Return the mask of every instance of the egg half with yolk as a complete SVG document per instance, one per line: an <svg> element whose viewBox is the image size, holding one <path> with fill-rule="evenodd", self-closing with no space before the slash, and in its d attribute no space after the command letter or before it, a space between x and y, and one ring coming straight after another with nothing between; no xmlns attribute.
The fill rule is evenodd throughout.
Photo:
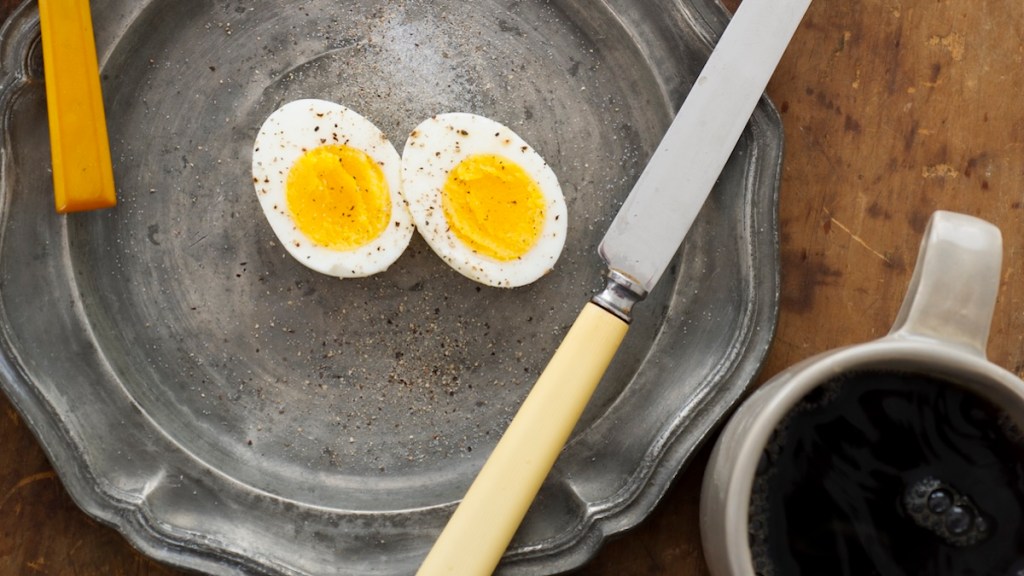
<svg viewBox="0 0 1024 576"><path fill-rule="evenodd" d="M311 269L337 277L362 277L384 271L404 252L415 228L400 192L400 156L385 135L370 121L342 105L322 100L305 99L290 102L277 109L263 123L255 140L252 157L253 182L263 211L278 239L293 257Z"/></svg>
<svg viewBox="0 0 1024 576"><path fill-rule="evenodd" d="M566 204L556 176L540 155L511 129L489 118L465 113L452 113L435 116L421 123L410 135L403 150L401 173L402 190L417 229L435 253L460 273L483 284L499 287L517 287L534 282L552 269L563 248L567 229Z"/></svg>

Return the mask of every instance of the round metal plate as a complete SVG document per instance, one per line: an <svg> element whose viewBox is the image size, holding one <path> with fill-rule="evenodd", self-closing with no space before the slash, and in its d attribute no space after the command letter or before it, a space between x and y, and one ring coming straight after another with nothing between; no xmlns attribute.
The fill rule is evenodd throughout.
<svg viewBox="0 0 1024 576"><path fill-rule="evenodd" d="M39 436L69 490L87 512L115 526L145 552L166 561L214 573L319 574L403 574L414 570L582 305L603 284L596 246L687 91L728 15L713 1L372 1L276 3L112 0L92 3L120 206L112 210L59 217L53 212L37 12L25 4L2 32L3 157L0 271L1 385ZM776 194L781 144L780 120L765 99L666 278L638 309L630 334L506 556L503 573L550 573L576 567L594 553L604 537L638 523L656 503L678 470L753 378L771 338L777 306ZM400 150L410 129L430 115L455 111L479 113L511 126L541 153L562 181L570 216L567 246L554 272L528 287L510 290L480 286L449 269L418 237L391 270L372 278L340 281L311 272L286 255L261 213L249 172L253 138L265 117L286 101L309 97L340 102L376 122Z"/></svg>

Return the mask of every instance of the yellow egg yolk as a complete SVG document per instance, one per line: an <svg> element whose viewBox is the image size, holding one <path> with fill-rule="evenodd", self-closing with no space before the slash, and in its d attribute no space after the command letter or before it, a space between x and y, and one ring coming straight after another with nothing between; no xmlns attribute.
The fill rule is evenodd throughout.
<svg viewBox="0 0 1024 576"><path fill-rule="evenodd" d="M521 257L536 244L544 225L545 199L539 186L522 167L508 159L497 155L481 154L466 157L449 173L442 191L442 208L452 233L474 251L500 261L509 261Z"/></svg>
<svg viewBox="0 0 1024 576"><path fill-rule="evenodd" d="M306 152L293 165L288 174L286 184L286 196L288 207L299 230L318 244L337 250L349 250L365 245L380 235L388 225L391 213L391 198L388 184L380 167L363 151L344 145L324 145Z"/></svg>

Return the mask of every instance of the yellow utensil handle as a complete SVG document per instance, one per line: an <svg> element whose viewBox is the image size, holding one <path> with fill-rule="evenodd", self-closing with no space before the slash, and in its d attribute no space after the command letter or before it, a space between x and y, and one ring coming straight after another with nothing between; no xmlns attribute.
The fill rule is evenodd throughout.
<svg viewBox="0 0 1024 576"><path fill-rule="evenodd" d="M55 203L56 210L61 213L110 207L116 203L108 136L103 106L96 50L89 4L87 0L38 0L39 7L51 149Z"/></svg>
<svg viewBox="0 0 1024 576"><path fill-rule="evenodd" d="M492 573L508 545L627 332L629 325L591 302L584 308L522 405L421 566L418 576L456 575L461 576L484 576Z"/></svg>

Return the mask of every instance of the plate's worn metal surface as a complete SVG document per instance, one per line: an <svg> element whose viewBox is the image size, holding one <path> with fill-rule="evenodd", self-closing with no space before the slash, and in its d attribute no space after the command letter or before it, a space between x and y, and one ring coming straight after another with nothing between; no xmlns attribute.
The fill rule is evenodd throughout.
<svg viewBox="0 0 1024 576"><path fill-rule="evenodd" d="M417 565L577 312L601 284L596 244L659 140L725 22L725 12L714 2L538 1L500 2L306 2L277 5L228 2L112 0L93 4L120 205L115 210L59 217L53 213L35 8L25 5L3 31L0 283L3 355L0 384L39 436L76 501L157 558L212 573L331 574L403 574ZM754 376L771 338L777 304L776 192L782 132L775 111L764 101L664 282L637 310L633 330L508 553L503 573L561 572L585 561L608 535L638 523L663 494L667 484ZM434 113L468 110L512 126L546 158L561 179L571 214L567 247L555 271L530 287L508 291L478 286L449 269L418 239L390 270L373 278L341 281L318 275L289 259L264 220L250 182L250 149L259 124L281 103L301 97L323 98L350 106L379 125L399 147L415 124Z"/></svg>

